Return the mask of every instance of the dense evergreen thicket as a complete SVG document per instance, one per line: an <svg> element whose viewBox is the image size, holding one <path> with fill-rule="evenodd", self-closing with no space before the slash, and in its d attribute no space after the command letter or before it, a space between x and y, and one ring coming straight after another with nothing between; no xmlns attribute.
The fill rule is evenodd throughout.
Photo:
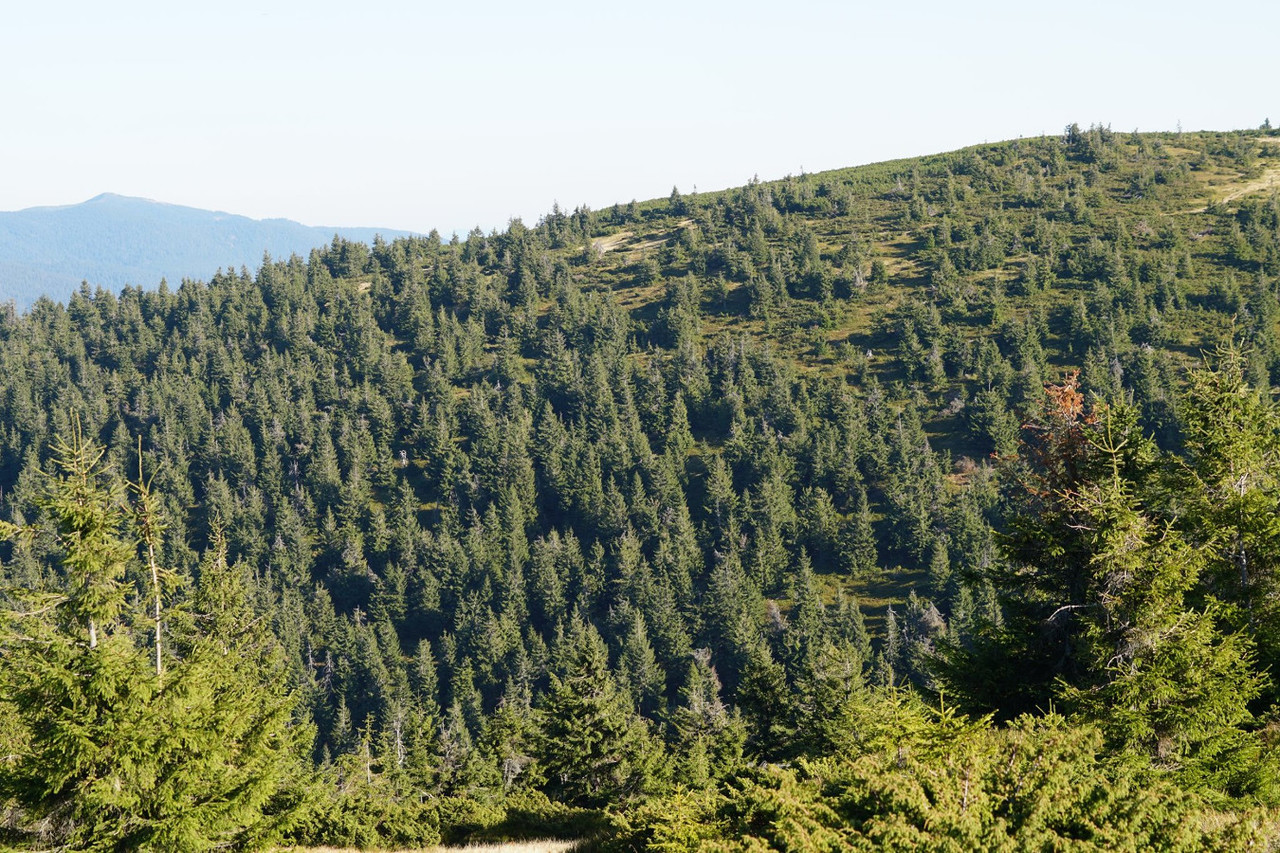
<svg viewBox="0 0 1280 853"><path fill-rule="evenodd" d="M1280 140L1265 133L1130 135L1072 126L1059 138L1020 140L943 155L594 211L560 211L499 233L350 244L174 287L89 292L0 316L0 481L6 621L0 640L0 777L13 839L89 848L246 846L285 839L371 845L562 832L657 849L1090 846L1228 849L1275 833L1280 568L1280 420L1270 388L1280 378L1280 201L1273 190Z"/></svg>

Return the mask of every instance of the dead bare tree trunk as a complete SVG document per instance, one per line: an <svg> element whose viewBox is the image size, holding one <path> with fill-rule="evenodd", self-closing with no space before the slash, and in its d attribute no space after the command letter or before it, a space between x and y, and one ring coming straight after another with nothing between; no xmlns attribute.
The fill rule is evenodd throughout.
<svg viewBox="0 0 1280 853"><path fill-rule="evenodd" d="M142 450L142 437L138 436L138 456L139 478L133 486L138 495L137 510L142 539L147 549L148 566L150 571L154 598L154 637L155 671L158 680L163 678L162 639L163 624L162 619L162 596L159 570L155 554L158 527L154 497L150 489L149 482L144 478Z"/></svg>

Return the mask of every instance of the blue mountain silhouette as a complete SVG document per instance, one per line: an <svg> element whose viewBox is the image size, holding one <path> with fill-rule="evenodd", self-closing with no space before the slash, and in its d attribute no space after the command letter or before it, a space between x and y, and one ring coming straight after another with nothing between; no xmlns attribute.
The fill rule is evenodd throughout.
<svg viewBox="0 0 1280 853"><path fill-rule="evenodd" d="M0 212L0 302L13 300L20 310L29 306L42 294L63 302L83 281L115 291L128 284L151 288L165 278L174 286L184 278L208 279L218 268L257 270L265 252L278 259L297 253L305 257L314 248L329 244L335 235L369 244L377 234L388 240L410 233L388 229L344 227L311 227L286 219L255 220L248 217L106 193L79 204Z"/></svg>

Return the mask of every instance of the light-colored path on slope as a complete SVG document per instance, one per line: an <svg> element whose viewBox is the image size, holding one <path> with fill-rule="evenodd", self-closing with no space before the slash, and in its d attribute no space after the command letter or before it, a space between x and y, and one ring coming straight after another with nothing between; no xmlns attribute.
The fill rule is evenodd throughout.
<svg viewBox="0 0 1280 853"><path fill-rule="evenodd" d="M637 238L634 232L629 230L624 230L605 237L593 240L592 245L596 252L602 254L610 252L624 250L630 252L639 252L655 248L664 244L681 230L690 227L693 223L693 219L684 219L676 224L674 228L668 232L646 235L644 239Z"/></svg>
<svg viewBox="0 0 1280 853"><path fill-rule="evenodd" d="M1240 184L1233 184L1229 191L1215 200L1221 204L1226 204L1247 195L1280 188L1280 165L1267 168L1261 175L1254 179ZM1203 213L1208 208L1201 206L1193 208L1162 214L1167 216ZM1208 192L1212 193L1214 189L1210 188Z"/></svg>
<svg viewBox="0 0 1280 853"><path fill-rule="evenodd" d="M1280 166L1275 166L1264 172L1260 177L1238 187L1220 199L1221 203L1227 203L1244 196L1274 188L1280 187Z"/></svg>

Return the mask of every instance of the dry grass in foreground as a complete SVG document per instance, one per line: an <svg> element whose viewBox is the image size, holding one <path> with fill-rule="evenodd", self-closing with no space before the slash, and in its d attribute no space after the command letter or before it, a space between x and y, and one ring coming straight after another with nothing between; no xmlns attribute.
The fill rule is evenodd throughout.
<svg viewBox="0 0 1280 853"><path fill-rule="evenodd" d="M558 840L533 840L529 841L497 843L479 843L461 846L439 846L398 851L394 853L567 853L575 847L578 842ZM315 847L316 848L291 848L286 853L355 853L354 848Z"/></svg>

